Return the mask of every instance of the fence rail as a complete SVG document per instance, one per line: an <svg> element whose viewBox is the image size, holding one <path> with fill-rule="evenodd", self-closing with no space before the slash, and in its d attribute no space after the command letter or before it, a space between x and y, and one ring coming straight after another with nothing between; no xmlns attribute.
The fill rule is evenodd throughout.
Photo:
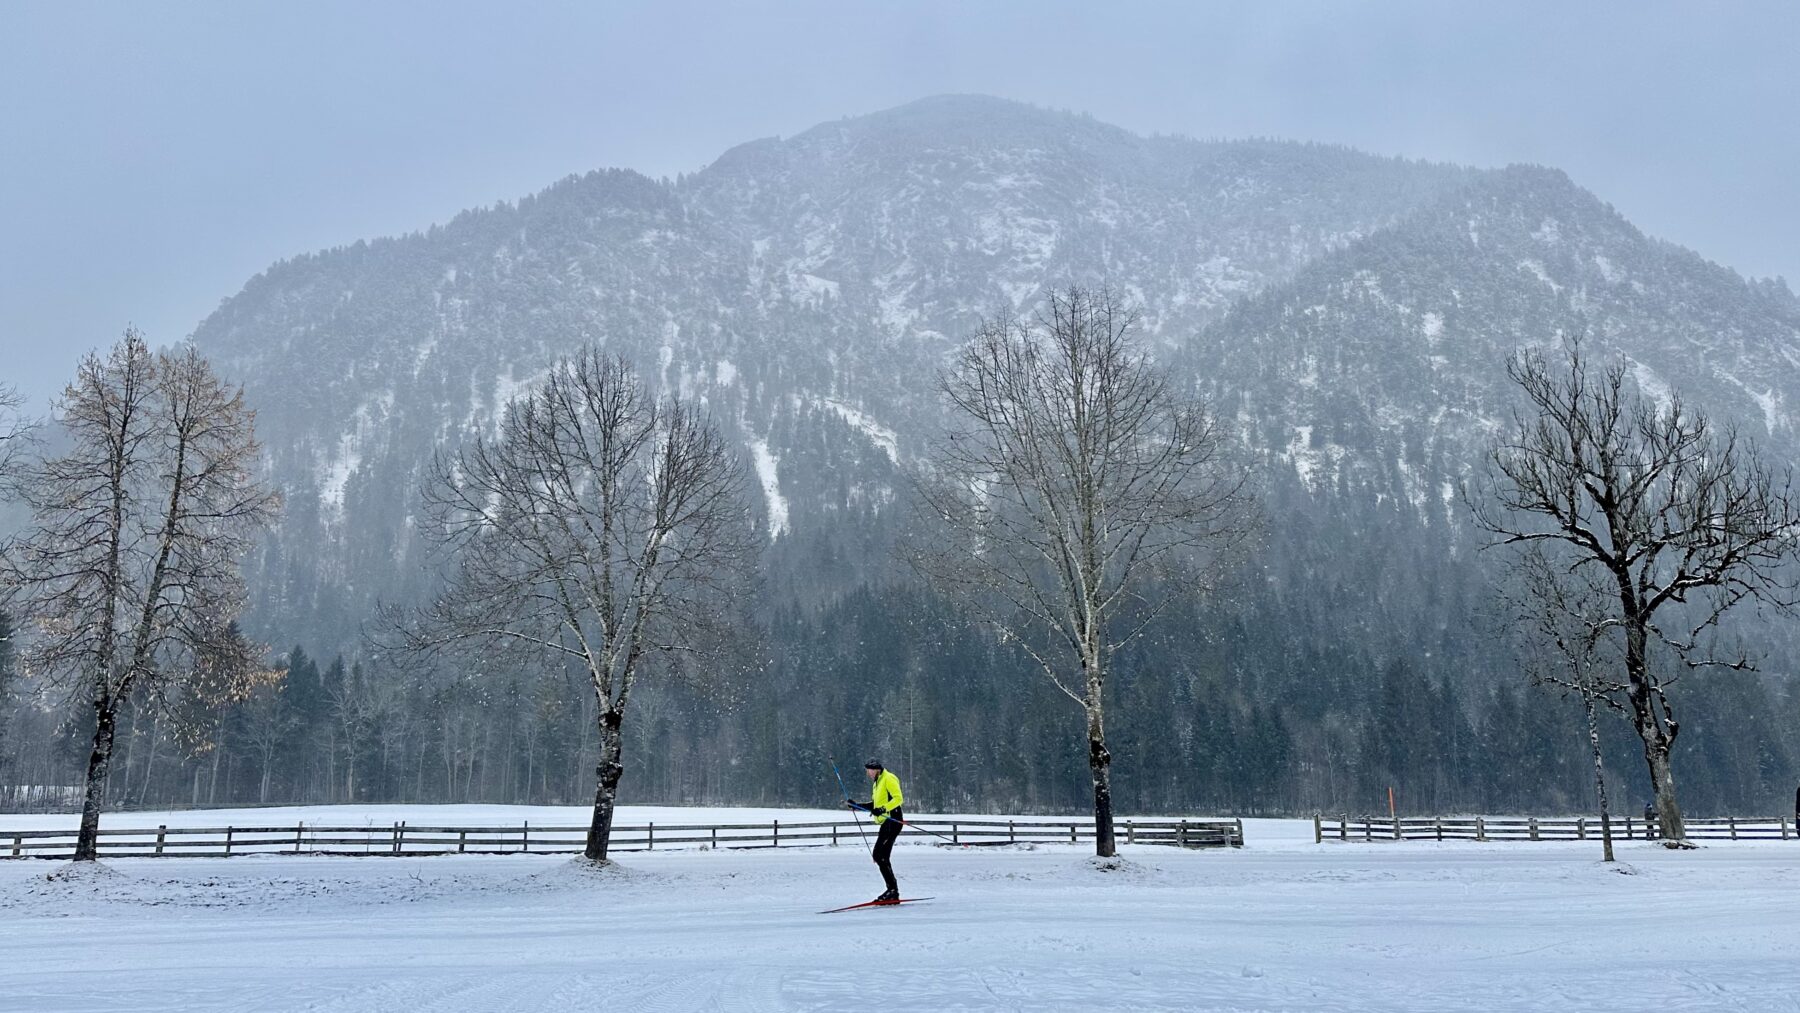
<svg viewBox="0 0 1800 1013"><path fill-rule="evenodd" d="M158 827L102 828L97 834L100 857L230 857L253 854L318 854L371 856L413 856L447 854L578 853L585 847L586 825L428 826L397 822L390 825L338 826ZM862 839L854 822L785 822L773 820L769 823L614 826L608 850L629 851L698 847L739 849L852 844ZM952 843L975 846L1029 843L1077 843L1094 840L1093 820L913 819L908 827L938 832ZM1244 842L1242 821L1128 820L1117 821L1115 830L1121 842L1191 848L1242 847ZM0 830L0 858L71 858L78 831L72 829ZM918 840L938 842L920 834Z"/></svg>
<svg viewBox="0 0 1800 1013"><path fill-rule="evenodd" d="M1315 842L1370 842L1408 840L1475 841L1565 841L1599 839L1603 833L1599 817L1494 817L1472 816L1429 817L1327 816L1314 814ZM1775 840L1800 839L1800 829L1785 816L1773 818L1747 818L1731 817L1684 820L1686 833L1689 840ZM1652 840L1658 838L1657 822L1626 816L1611 819L1615 840Z"/></svg>

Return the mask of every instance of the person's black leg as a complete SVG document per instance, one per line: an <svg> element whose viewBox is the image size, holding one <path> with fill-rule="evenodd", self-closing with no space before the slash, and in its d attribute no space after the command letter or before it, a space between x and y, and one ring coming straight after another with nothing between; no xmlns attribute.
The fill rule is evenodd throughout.
<svg viewBox="0 0 1800 1013"><path fill-rule="evenodd" d="M889 820L881 825L873 852L874 859L882 875L888 892L898 897L897 881L891 868L890 859L892 848L901 828L898 820Z"/></svg>

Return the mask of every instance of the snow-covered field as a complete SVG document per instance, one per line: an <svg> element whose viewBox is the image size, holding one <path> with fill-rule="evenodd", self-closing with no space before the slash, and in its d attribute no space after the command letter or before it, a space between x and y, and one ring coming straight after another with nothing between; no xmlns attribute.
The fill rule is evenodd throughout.
<svg viewBox="0 0 1800 1013"><path fill-rule="evenodd" d="M1640 842L1621 846L1628 875L1601 866L1593 844L1312 844L1309 822L1248 820L1242 852L1133 847L1112 867L1069 845L956 850L906 836L895 860L905 894L935 898L927 904L820 915L817 910L872 897L881 884L861 847L635 853L599 873L552 855L349 858L120 859L75 875L64 862L0 862L0 1009L55 1013L82 1010L554 1011L563 1010L1800 1010L1800 842L1728 843L1677 855ZM256 812L263 822L580 822L569 811L502 807L340 807ZM796 811L632 809L620 822L801 820ZM120 815L106 825L247 822L239 812ZM45 825L45 817L0 817L0 827Z"/></svg>

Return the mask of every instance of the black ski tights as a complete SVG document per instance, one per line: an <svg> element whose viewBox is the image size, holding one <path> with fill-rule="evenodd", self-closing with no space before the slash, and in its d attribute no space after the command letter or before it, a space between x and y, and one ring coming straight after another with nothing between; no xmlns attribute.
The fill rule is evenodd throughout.
<svg viewBox="0 0 1800 1013"><path fill-rule="evenodd" d="M886 821L880 825L872 854L884 880L888 890L897 894L897 882L890 864L890 855L896 839L903 828L899 810L894 810Z"/></svg>

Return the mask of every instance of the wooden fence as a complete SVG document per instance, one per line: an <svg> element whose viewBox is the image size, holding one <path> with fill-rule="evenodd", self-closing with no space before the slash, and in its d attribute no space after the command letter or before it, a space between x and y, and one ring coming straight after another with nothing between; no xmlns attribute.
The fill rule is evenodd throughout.
<svg viewBox="0 0 1800 1013"><path fill-rule="evenodd" d="M1330 817L1314 814L1315 841L1366 842L1407 840L1538 841L1598 840L1602 833L1599 817L1556 818L1459 816L1453 817ZM1762 819L1729 817L1684 820L1688 840L1773 840L1800 839L1800 830L1786 817ZM1658 834L1657 823L1625 815L1611 819L1614 840L1654 840Z"/></svg>
<svg viewBox="0 0 1800 1013"><path fill-rule="evenodd" d="M470 827L414 826L401 822L383 826L181 827L102 828L98 833L101 857L227 857L255 854L312 854L374 856L528 853L579 853L585 845L586 826L531 825ZM609 844L610 851L639 851L675 848L762 848L859 844L864 839L857 822L785 822L774 820L768 823L705 825L681 824L614 826ZM1077 843L1094 840L1093 820L910 819L908 836L917 842L976 846L1030 843ZM1121 843L1201 848L1243 846L1242 820L1219 821L1119 820L1115 829ZM71 830L0 830L0 858L71 858L77 831ZM948 840L925 835L921 830L936 831Z"/></svg>

